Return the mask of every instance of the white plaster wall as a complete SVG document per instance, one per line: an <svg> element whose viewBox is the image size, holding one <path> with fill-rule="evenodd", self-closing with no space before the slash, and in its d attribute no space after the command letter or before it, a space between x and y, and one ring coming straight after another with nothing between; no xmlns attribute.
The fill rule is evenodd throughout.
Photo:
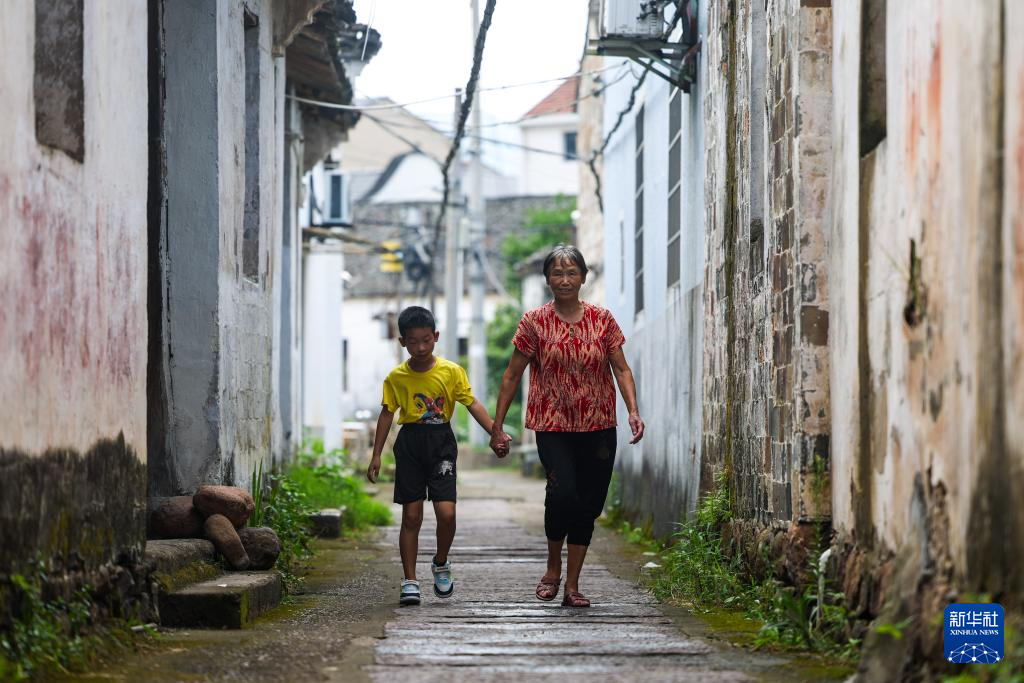
<svg viewBox="0 0 1024 683"><path fill-rule="evenodd" d="M219 184L221 196L237 200L221 202L220 313L221 354L220 361L221 432L220 445L225 464L233 470L233 482L246 487L255 464L269 456L272 430L272 365L274 274L270 268L280 247L280 213L276 202L282 164L276 154L279 131L276 119L278 87L271 57L273 29L271 1L257 3L232 0L218 3L218 27L222 42L218 54L221 87L218 91L220 165ZM245 187L245 70L243 9L247 6L259 16L260 119L259 124L260 167L259 277L255 283L242 274L243 207Z"/></svg>
<svg viewBox="0 0 1024 683"><path fill-rule="evenodd" d="M344 268L344 258L340 243L314 243L305 248L303 270L304 281L303 326L303 425L322 437L327 450L342 447L342 421L345 417L342 407L342 348L341 341L343 302L342 272Z"/></svg>
<svg viewBox="0 0 1024 683"><path fill-rule="evenodd" d="M84 9L85 154L83 163L36 143L33 95L34 3L14 2L0 4L0 89L5 103L0 111L0 349L0 383L4 406L0 413L0 447L38 453L51 446L85 450L101 438L116 438L120 432L142 463L146 461L146 315L147 267L146 204L148 169L147 140L147 12L145 3L85 0Z"/></svg>
<svg viewBox="0 0 1024 683"><path fill-rule="evenodd" d="M703 74L690 95L682 95L682 175L681 282L667 287L667 251L669 84L650 76L637 94L637 102L607 147L604 162L604 298L628 338L625 350L637 380L639 408L649 428L641 444L630 446L625 407L619 400L619 446L617 467L622 478L622 502L628 512L652 520L656 533L665 534L695 507L700 479L702 393L704 238L704 176L705 150L703 112L705 90ZM635 116L644 107L645 146L644 159L644 311L634 314L634 190ZM627 101L635 80L625 78L605 92L604 129L609 132ZM702 13L701 26L707 25Z"/></svg>
<svg viewBox="0 0 1024 683"><path fill-rule="evenodd" d="M526 147L554 152L558 155L539 153L523 150L522 175L520 179L520 193L524 195L553 195L557 194L576 195L579 189L579 162L575 160L566 160L562 155L564 151L564 134L577 131L578 115L574 113L565 113L537 117L520 124L522 144Z"/></svg>

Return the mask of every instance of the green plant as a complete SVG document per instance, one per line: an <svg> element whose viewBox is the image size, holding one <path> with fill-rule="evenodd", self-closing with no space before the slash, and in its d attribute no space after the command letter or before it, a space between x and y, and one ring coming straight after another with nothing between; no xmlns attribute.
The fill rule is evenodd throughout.
<svg viewBox="0 0 1024 683"><path fill-rule="evenodd" d="M843 593L829 590L821 569L820 557L812 553L808 559L808 582L803 590L773 581L752 581L737 557L729 557L723 552L721 530L732 517L732 503L727 474L721 471L715 478L715 487L704 496L690 519L679 525L670 545L661 552L662 567L652 576L651 587L658 599L686 604L703 613L718 608L741 610L750 618L763 622L755 640L755 645L789 648L804 648L846 659L855 659L861 642L847 637L850 616L844 608ZM619 528L630 542L648 542L646 535L625 521Z"/></svg>
<svg viewBox="0 0 1024 683"><path fill-rule="evenodd" d="M91 594L82 588L69 602L62 599L46 600L42 597L41 583L45 576L45 568L39 564L34 575L15 574L8 577L10 603L14 606L10 628L0 633L0 679L20 681L46 670L65 672L70 668L81 667L100 643L99 635L90 631L93 602Z"/></svg>
<svg viewBox="0 0 1024 683"><path fill-rule="evenodd" d="M281 543L281 552L275 565L281 573L287 593L293 592L302 582L302 572L305 561L313 556L309 517L316 510L308 501L305 495L287 475L271 476L270 490L262 509L261 522L275 531Z"/></svg>

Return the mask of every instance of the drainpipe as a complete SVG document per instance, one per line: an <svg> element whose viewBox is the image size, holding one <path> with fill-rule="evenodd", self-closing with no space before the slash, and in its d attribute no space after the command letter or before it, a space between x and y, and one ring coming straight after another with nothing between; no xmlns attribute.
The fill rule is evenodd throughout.
<svg viewBox="0 0 1024 683"><path fill-rule="evenodd" d="M822 617L824 592L825 588L825 574L827 563L832 553L832 548L830 547L821 554L818 561L818 584L817 599L816 628L820 628L820 624Z"/></svg>

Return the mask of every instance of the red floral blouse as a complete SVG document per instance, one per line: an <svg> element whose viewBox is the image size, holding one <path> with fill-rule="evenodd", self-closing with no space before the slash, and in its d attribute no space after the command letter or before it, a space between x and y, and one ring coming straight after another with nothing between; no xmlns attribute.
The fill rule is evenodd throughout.
<svg viewBox="0 0 1024 683"><path fill-rule="evenodd" d="M536 431L579 432L598 431L616 426L616 400L609 355L624 345L625 339L611 312L604 308L583 302L584 312L580 321L572 323L562 321L551 302L524 314L511 343L530 360L530 378L525 427Z"/></svg>

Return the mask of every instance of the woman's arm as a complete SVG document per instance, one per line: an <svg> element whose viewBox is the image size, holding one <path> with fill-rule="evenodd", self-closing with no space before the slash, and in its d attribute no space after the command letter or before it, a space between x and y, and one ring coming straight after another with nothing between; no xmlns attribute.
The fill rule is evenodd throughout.
<svg viewBox="0 0 1024 683"><path fill-rule="evenodd" d="M640 416L637 404L635 380L621 347L609 354L609 358L615 378L629 414L628 420L633 436L630 443L634 444L641 440L644 434L645 426Z"/></svg>
<svg viewBox="0 0 1024 683"><path fill-rule="evenodd" d="M491 431L491 447L495 448L508 441L508 436L504 434L503 425L507 412L518 388L524 371L529 363L529 358L517 349L514 349L507 368L503 376L500 390L497 399L495 416Z"/></svg>

